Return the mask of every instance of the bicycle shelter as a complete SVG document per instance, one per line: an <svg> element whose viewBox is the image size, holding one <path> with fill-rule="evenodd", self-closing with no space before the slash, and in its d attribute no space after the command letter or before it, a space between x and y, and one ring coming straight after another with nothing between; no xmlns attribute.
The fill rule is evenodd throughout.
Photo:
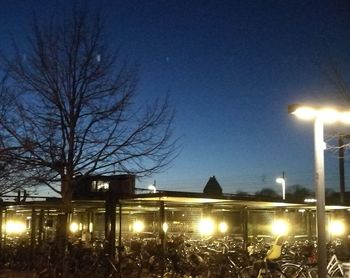
<svg viewBox="0 0 350 278"><path fill-rule="evenodd" d="M190 239L202 239L212 237L230 237L247 242L257 237L264 238L268 240L273 239L274 235L271 226L276 219L283 219L290 225L289 236L295 239L313 239L316 235L315 208L313 204L299 204L277 201L269 201L257 200L251 197L240 197L232 195L211 196L201 193L162 191L163 192L133 194L116 199L113 214L117 216L112 224L107 211L106 200L74 200L73 205L74 209L70 219L71 228L70 238L85 241L105 240L112 227L117 246L124 244L135 236L141 238L157 238L165 245L167 237L181 234ZM43 240L53 239L59 226L58 218L60 214L61 203L59 198L49 198L44 200L35 200L22 202L8 201L3 202L0 214L1 240L2 245L11 240L26 239L32 244L40 244ZM349 223L349 206L326 206L328 224L335 219L341 219ZM201 221L210 219L205 226L201 225ZM328 239L332 239L332 234L329 232ZM225 223L225 229L219 228Z"/></svg>

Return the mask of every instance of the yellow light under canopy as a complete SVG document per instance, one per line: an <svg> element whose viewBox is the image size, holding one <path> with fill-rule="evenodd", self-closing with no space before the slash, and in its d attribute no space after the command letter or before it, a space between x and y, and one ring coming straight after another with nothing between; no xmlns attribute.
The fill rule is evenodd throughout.
<svg viewBox="0 0 350 278"><path fill-rule="evenodd" d="M141 221L135 221L133 224L133 232L138 233L143 232L145 227L143 222Z"/></svg>
<svg viewBox="0 0 350 278"><path fill-rule="evenodd" d="M212 235L214 232L214 223L212 219L208 218L204 218L199 222L198 227L199 232L203 235Z"/></svg>
<svg viewBox="0 0 350 278"><path fill-rule="evenodd" d="M69 229L71 233L75 233L78 232L79 228L79 224L75 222L71 222L69 228Z"/></svg>
<svg viewBox="0 0 350 278"><path fill-rule="evenodd" d="M218 227L220 232L222 233L226 233L228 230L228 226L226 222L220 222Z"/></svg>
<svg viewBox="0 0 350 278"><path fill-rule="evenodd" d="M329 232L334 236L339 236L344 234L345 230L345 225L343 221L337 220L335 220L331 222L329 226Z"/></svg>
<svg viewBox="0 0 350 278"><path fill-rule="evenodd" d="M281 219L278 219L274 221L271 227L272 233L275 235L286 235L288 233L289 227L288 223L286 221Z"/></svg>
<svg viewBox="0 0 350 278"><path fill-rule="evenodd" d="M162 230L165 232L163 233L167 233L169 226L165 221L162 225Z"/></svg>
<svg viewBox="0 0 350 278"><path fill-rule="evenodd" d="M6 233L11 234L20 234L25 232L26 228L26 226L24 222L19 221L15 221L9 220L11 221L7 221L5 225Z"/></svg>

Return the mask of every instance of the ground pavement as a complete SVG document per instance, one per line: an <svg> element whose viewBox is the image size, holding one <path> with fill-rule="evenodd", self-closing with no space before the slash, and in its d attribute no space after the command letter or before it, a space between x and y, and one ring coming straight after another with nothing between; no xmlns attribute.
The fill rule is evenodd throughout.
<svg viewBox="0 0 350 278"><path fill-rule="evenodd" d="M28 271L18 271L2 269L1 271L0 269L0 278L33 278L33 273Z"/></svg>

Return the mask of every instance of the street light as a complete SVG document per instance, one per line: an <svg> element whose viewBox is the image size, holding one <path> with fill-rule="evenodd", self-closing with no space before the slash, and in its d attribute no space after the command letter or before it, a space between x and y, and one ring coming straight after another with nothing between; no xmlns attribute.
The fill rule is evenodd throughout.
<svg viewBox="0 0 350 278"><path fill-rule="evenodd" d="M276 179L276 183L278 183L282 185L282 197L284 201L285 199L285 178L282 178L280 177Z"/></svg>
<svg viewBox="0 0 350 278"><path fill-rule="evenodd" d="M156 186L154 185L149 185L148 187L148 191L149 189L152 193L156 193Z"/></svg>
<svg viewBox="0 0 350 278"><path fill-rule="evenodd" d="M323 278L327 278L327 257L326 238L325 203L325 185L324 162L324 153L325 145L323 135L324 124L339 122L346 124L350 124L350 110L338 109L331 107L310 106L298 104L288 105L288 113L295 115L298 119L313 121L314 123L314 152L315 170L314 177L316 193L316 200L317 236L318 262L318 277Z"/></svg>

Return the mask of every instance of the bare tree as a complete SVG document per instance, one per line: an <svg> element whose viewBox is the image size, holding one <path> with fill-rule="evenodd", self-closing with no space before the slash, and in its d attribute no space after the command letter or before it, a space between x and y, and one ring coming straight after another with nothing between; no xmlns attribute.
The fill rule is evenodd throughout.
<svg viewBox="0 0 350 278"><path fill-rule="evenodd" d="M255 195L255 196L265 198L271 198L275 199L280 197L276 192L276 191L270 188L265 188L261 189L262 190L256 192Z"/></svg>
<svg viewBox="0 0 350 278"><path fill-rule="evenodd" d="M9 77L7 94L12 101L1 107L0 128L0 135L6 143L7 151L3 153L3 159L16 162L17 167L26 169L26 177L32 181L46 185L56 192L61 194L66 213L71 210L72 195L75 183L74 177L78 175L119 173L129 173L141 176L148 175L161 170L171 162L177 152L176 141L172 134L173 112L166 98L162 101L156 100L150 104L136 106L134 102L138 77L138 68L120 60L120 55L110 50L104 34L103 24L98 16L91 17L86 11L76 13L61 20L53 20L49 23L34 21L25 50L15 47L15 55L10 58L2 57L2 63Z"/></svg>
<svg viewBox="0 0 350 278"><path fill-rule="evenodd" d="M23 167L20 172L19 169L15 164L12 159L9 159L9 152L10 148L6 144L7 141L5 135L1 133L0 138L0 196L2 197L17 190L22 189L26 185L30 185L24 181L23 176L26 172L26 171ZM11 102L11 98L9 97L8 90L4 85L6 77L0 81L0 91L1 107L3 108L0 112L0 119L2 119L6 113L4 108L9 106Z"/></svg>

